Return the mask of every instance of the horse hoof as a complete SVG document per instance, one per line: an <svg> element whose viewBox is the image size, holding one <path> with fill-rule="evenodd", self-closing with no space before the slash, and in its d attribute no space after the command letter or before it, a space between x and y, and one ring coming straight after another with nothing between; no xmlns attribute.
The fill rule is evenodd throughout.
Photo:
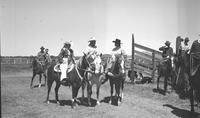
<svg viewBox="0 0 200 118"><path fill-rule="evenodd" d="M59 105L60 105L60 102L58 101L55 102Z"/></svg>
<svg viewBox="0 0 200 118"><path fill-rule="evenodd" d="M100 103L101 102L97 101L97 105L100 105Z"/></svg>
<svg viewBox="0 0 200 118"><path fill-rule="evenodd" d="M125 98L124 97L123 93L122 92L121 99Z"/></svg>
<svg viewBox="0 0 200 118"><path fill-rule="evenodd" d="M50 103L49 100L47 100L43 102L49 104Z"/></svg>
<svg viewBox="0 0 200 118"><path fill-rule="evenodd" d="M41 85L40 83L38 87L39 87L40 89Z"/></svg>
<svg viewBox="0 0 200 118"><path fill-rule="evenodd" d="M121 103L120 100L119 102L118 100L118 107Z"/></svg>
<svg viewBox="0 0 200 118"><path fill-rule="evenodd" d="M110 100L109 103L110 104L113 102Z"/></svg>

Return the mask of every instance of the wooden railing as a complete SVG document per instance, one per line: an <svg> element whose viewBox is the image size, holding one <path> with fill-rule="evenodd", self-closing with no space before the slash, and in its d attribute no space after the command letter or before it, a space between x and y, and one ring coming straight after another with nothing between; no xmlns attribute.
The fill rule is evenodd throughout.
<svg viewBox="0 0 200 118"><path fill-rule="evenodd" d="M156 50L140 45L136 43L135 43L134 39L134 35L132 35L132 56L130 57L128 57L128 64L127 62L126 67L129 69L131 69L132 73L135 71L139 72L145 75L150 76L154 79L157 76L156 69L157 71L156 67L161 59L162 59L161 53L162 55L162 53ZM134 79L134 77L130 77L133 79Z"/></svg>

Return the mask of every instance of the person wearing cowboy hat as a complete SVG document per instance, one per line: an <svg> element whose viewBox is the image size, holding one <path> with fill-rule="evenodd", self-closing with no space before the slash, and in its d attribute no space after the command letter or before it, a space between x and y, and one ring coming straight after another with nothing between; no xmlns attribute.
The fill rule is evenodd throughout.
<svg viewBox="0 0 200 118"><path fill-rule="evenodd" d="M50 50L46 48L45 51L46 62L49 63L51 62L51 58L49 53L47 52Z"/></svg>
<svg viewBox="0 0 200 118"><path fill-rule="evenodd" d="M114 39L116 40L112 41L113 42L115 46L112 50L111 54L112 56L112 60L113 62L117 60L115 59L118 58L122 59L121 64L120 64L122 68L122 72L125 73L124 65L126 57L125 51L121 48L121 44L122 44L120 39Z"/></svg>
<svg viewBox="0 0 200 118"><path fill-rule="evenodd" d="M42 45L41 48L39 49L41 49L39 53L38 51L37 58L38 62L43 66L45 65L45 62L46 58L44 50L45 49Z"/></svg>
<svg viewBox="0 0 200 118"><path fill-rule="evenodd" d="M173 50L170 46L171 42L167 41L165 42L165 46L160 47L159 50L164 52L162 52L162 56L165 60L166 58L171 59L171 58L173 55Z"/></svg>
<svg viewBox="0 0 200 118"><path fill-rule="evenodd" d="M94 59L96 56L96 54L97 56L99 52L97 50L96 41L94 37L91 37L89 41L88 40L89 43L84 52L84 54L88 55L92 55L90 56Z"/></svg>
<svg viewBox="0 0 200 118"><path fill-rule="evenodd" d="M74 54L72 49L71 48L71 42L66 41L64 44L64 45L60 52L58 56L60 64L61 75L60 78L61 83L65 83L67 81L65 81L67 78L67 71L69 62L71 62L75 63L74 58Z"/></svg>

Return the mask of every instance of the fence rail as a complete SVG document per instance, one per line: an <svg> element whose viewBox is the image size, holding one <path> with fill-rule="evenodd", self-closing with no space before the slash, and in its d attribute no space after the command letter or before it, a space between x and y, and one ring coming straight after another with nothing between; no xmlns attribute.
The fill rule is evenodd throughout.
<svg viewBox="0 0 200 118"><path fill-rule="evenodd" d="M127 64L127 68L132 70L132 73L134 73L134 71L138 71L145 75L151 76L153 79L157 76L156 67L159 63L159 62L162 58L161 53L162 55L162 53L156 50L140 45L136 43L135 43L134 39L134 35L132 35L132 57L128 57L128 63L130 64ZM134 78L133 74L131 78L134 79Z"/></svg>
<svg viewBox="0 0 200 118"><path fill-rule="evenodd" d="M1 64L31 64L32 57L18 57L12 56L14 57L1 57Z"/></svg>

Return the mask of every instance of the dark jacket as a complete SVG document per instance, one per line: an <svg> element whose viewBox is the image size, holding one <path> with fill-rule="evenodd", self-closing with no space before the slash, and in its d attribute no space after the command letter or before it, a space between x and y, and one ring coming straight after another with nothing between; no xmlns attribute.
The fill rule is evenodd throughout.
<svg viewBox="0 0 200 118"><path fill-rule="evenodd" d="M158 49L161 51L163 51L162 56L164 58L166 58L168 55L170 59L173 55L173 49L170 47L163 46Z"/></svg>

